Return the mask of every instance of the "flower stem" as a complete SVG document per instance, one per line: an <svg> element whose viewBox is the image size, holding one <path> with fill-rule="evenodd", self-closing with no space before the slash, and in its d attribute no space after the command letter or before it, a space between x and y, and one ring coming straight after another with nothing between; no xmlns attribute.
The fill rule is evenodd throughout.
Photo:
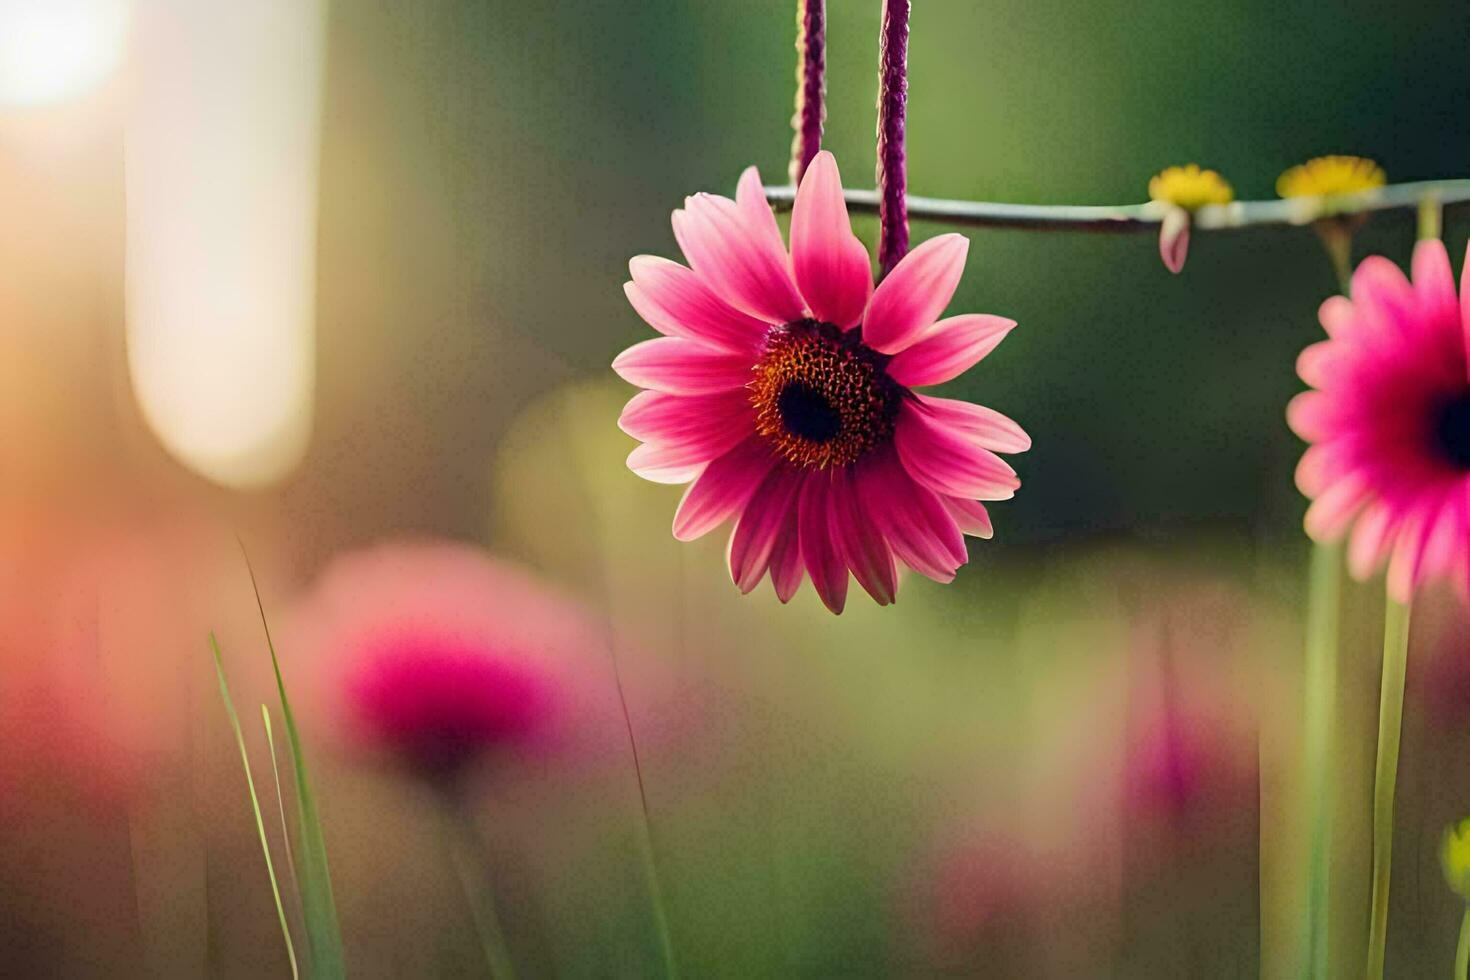
<svg viewBox="0 0 1470 980"><path fill-rule="evenodd" d="M825 118L825 46L826 0L798 0L796 46L798 54L795 112L792 123L795 132L789 174L793 186L797 186L810 163L820 149Z"/></svg>
<svg viewBox="0 0 1470 980"><path fill-rule="evenodd" d="M671 980L677 977L677 971L668 919L653 845L648 801L634 732L621 679L621 675L615 650L610 646L616 688L628 738L639 793L641 812L638 837L639 850L650 892L651 906L665 969L665 976Z"/></svg>
<svg viewBox="0 0 1470 980"><path fill-rule="evenodd" d="M1461 923L1457 947L1454 977L1458 980L1465 980L1470 972L1470 904L1467 904Z"/></svg>
<svg viewBox="0 0 1470 980"><path fill-rule="evenodd" d="M1369 980L1379 980L1383 975L1385 957L1395 797L1410 621L1410 606L1389 598L1386 605L1379 725L1373 803L1373 873L1367 973Z"/></svg>
<svg viewBox="0 0 1470 980"><path fill-rule="evenodd" d="M911 0L884 0L880 41L880 81L878 105L877 146L878 159L877 172L880 231L878 254L881 277L887 274L908 252L909 236L907 209L905 132L907 93L907 56Z"/></svg>
<svg viewBox="0 0 1470 980"><path fill-rule="evenodd" d="M1431 191L1424 196L1419 202L1418 211L1418 239L1423 240L1439 239L1442 235L1443 213L1443 207L1438 194Z"/></svg>
<svg viewBox="0 0 1470 980"><path fill-rule="evenodd" d="M1304 975L1319 980L1327 978L1330 966L1330 865L1334 787L1333 773L1338 659L1339 610L1342 576L1341 546L1316 543L1312 545L1307 599L1305 661L1306 702L1304 711L1306 772L1309 815L1309 862L1307 902L1307 924L1303 959Z"/></svg>
<svg viewBox="0 0 1470 980"><path fill-rule="evenodd" d="M1352 246L1353 232L1344 219L1335 217L1317 222L1316 229L1331 263L1342 296L1350 296L1352 275Z"/></svg>
<svg viewBox="0 0 1470 980"><path fill-rule="evenodd" d="M476 829L463 800L458 792L446 791L441 794L445 818L446 838L450 852L450 859L463 895L470 910L473 923L492 980L514 980L516 974L494 906L494 897Z"/></svg>

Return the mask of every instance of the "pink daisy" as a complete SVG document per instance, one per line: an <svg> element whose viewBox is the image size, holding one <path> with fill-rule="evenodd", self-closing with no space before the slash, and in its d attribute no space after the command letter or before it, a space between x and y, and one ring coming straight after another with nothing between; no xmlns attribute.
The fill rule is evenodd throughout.
<svg viewBox="0 0 1470 980"><path fill-rule="evenodd" d="M912 250L875 289L868 254L850 226L835 159L822 151L808 168L793 206L789 254L754 167L742 174L735 200L699 193L673 214L673 229L690 267L652 256L634 257L625 290L635 310L663 336L628 348L612 364L624 379L642 388L623 411L619 426L642 443L627 460L632 471L654 482L691 483L674 517L674 537L692 541L734 518L728 560L734 584L748 594L768 572L780 601L788 601L808 574L825 604L836 613L844 608L850 572L880 605L896 598L898 563L945 583L968 558L963 534L989 538L993 529L983 501L1009 499L1020 484L1013 469L995 454L1029 449L1030 439L1014 421L990 409L911 390L952 380L988 354L1016 324L998 316L962 315L939 320L962 275L969 242L957 233L938 236Z"/></svg>
<svg viewBox="0 0 1470 980"><path fill-rule="evenodd" d="M452 779L491 757L534 752L565 740L570 717L585 718L588 695L581 681L601 645L597 633L577 606L551 592L527 573L464 544L423 542L386 544L337 558L294 612L285 649L301 650L314 660L310 693L336 742L353 753L390 761L421 777Z"/></svg>
<svg viewBox="0 0 1470 980"><path fill-rule="evenodd" d="M1315 389L1295 396L1288 409L1289 425L1310 444L1297 469L1297 485L1313 501L1306 515L1306 531L1317 541L1331 542L1352 531L1348 551L1349 570L1362 581L1388 560L1388 591L1396 601L1407 602L1425 579L1450 576L1463 592L1470 591L1470 375L1467 371L1466 335L1470 328L1470 289L1457 296L1449 259L1441 241L1421 241L1414 252L1411 283L1393 263L1381 257L1365 258L1352 277L1352 299L1332 297L1321 306L1320 318L1329 338L1305 349L1298 361L1299 375Z"/></svg>

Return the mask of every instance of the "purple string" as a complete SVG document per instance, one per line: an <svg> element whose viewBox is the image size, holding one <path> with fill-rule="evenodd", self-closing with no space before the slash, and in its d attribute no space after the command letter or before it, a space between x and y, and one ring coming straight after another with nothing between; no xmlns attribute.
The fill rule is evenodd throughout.
<svg viewBox="0 0 1470 980"><path fill-rule="evenodd" d="M880 44L880 85L878 107L877 147L878 159L876 179L879 193L879 217L880 221L879 258L880 277L886 275L908 251L909 237L906 202L905 113L907 97L907 77L906 68L911 0L884 0Z"/></svg>
<svg viewBox="0 0 1470 980"><path fill-rule="evenodd" d="M807 168L820 149L825 117L825 14L826 0L799 0L797 18L797 47L799 55L797 75L796 110L792 122L795 131L789 174L793 186L798 185Z"/></svg>

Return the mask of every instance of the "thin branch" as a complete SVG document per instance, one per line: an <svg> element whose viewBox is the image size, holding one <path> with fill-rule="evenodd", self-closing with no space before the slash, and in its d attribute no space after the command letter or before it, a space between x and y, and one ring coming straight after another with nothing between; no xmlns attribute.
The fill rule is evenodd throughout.
<svg viewBox="0 0 1470 980"><path fill-rule="evenodd" d="M1276 200L1239 201L1224 205L1206 205L1194 213L1192 225L1194 231L1216 231L1271 226L1285 227L1304 226L1322 218L1384 211L1416 209L1424 198L1434 195L1446 212L1464 211L1470 204L1470 179L1402 183L1336 197L1305 197ZM1037 205L940 199L906 196L909 218L954 225L1044 231L1073 231L1106 233L1157 232L1168 207L1156 202L1127 205ZM877 215L881 203L877 192L869 190L847 190L845 196L849 211ZM790 210L796 192L792 186L766 187L767 200L779 211Z"/></svg>

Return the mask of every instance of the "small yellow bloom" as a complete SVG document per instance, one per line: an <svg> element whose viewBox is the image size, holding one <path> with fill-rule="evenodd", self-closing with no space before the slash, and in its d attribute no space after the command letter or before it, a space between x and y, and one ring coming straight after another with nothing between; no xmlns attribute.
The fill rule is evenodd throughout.
<svg viewBox="0 0 1470 980"><path fill-rule="evenodd" d="M1185 166L1172 166L1151 178L1149 184L1149 195L1152 200L1166 202L1191 211L1208 204L1226 204L1233 200L1233 187L1215 170L1203 169L1192 163Z"/></svg>
<svg viewBox="0 0 1470 980"><path fill-rule="evenodd" d="M1470 902L1470 818L1465 818L1445 830L1441 846L1441 862L1446 880L1452 890Z"/></svg>
<svg viewBox="0 0 1470 980"><path fill-rule="evenodd" d="M1349 194L1383 186L1386 182L1386 175L1382 168L1370 159L1347 155L1330 155L1312 159L1289 169L1279 176L1276 186L1278 194L1283 198Z"/></svg>

